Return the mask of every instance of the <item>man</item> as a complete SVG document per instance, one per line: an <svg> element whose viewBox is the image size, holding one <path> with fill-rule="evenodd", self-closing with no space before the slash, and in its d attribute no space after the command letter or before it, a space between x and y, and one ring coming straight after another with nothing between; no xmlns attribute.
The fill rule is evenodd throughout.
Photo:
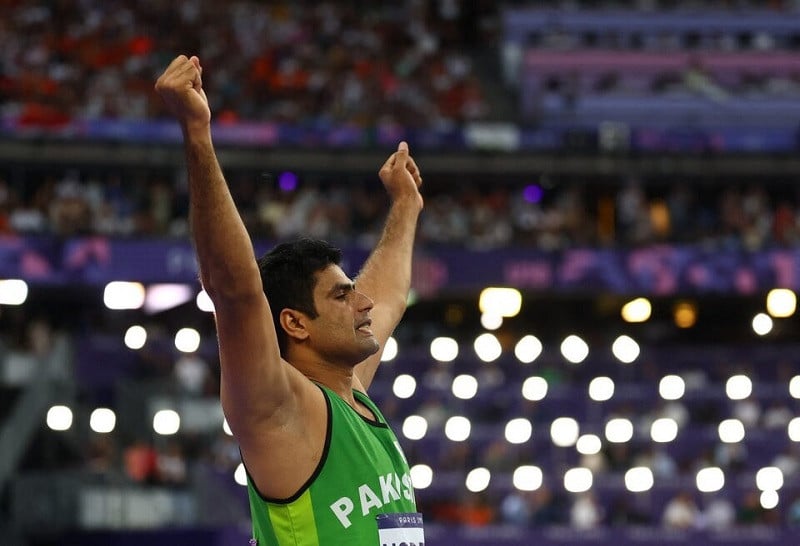
<svg viewBox="0 0 800 546"><path fill-rule="evenodd" d="M221 367L221 403L238 442L246 469L255 543L262 545L335 545L422 544L422 517L417 513L408 465L391 430L366 393L380 361L380 350L404 313L410 281L411 258L417 219L424 203L419 192L421 176L403 141L378 172L392 202L381 238L354 283L339 267L339 252L322 241L305 240L282 244L258 261L228 189L214 152L210 128L211 114L202 85L202 70L198 57L178 56L158 79L156 89L182 128L190 185L190 224L203 286L214 302Z"/></svg>

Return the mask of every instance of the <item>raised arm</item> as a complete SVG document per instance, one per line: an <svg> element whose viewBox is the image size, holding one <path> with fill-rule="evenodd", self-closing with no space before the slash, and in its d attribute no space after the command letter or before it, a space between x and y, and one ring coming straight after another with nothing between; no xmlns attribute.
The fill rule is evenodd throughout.
<svg viewBox="0 0 800 546"><path fill-rule="evenodd" d="M382 349L404 314L411 281L411 269L414 241L418 217L423 206L423 200L419 190L422 180L419 170L410 155L407 143L401 142L397 150L380 169L379 175L390 197L391 205L380 240L370 255L356 279L356 285L359 291L370 297L374 303L372 314L372 329ZM355 388L368 389L380 363L382 350L355 367Z"/></svg>
<svg viewBox="0 0 800 546"><path fill-rule="evenodd" d="M279 409L292 409L292 373L281 359L273 323L262 287L260 275L251 241L232 198L214 151L210 129L211 113L202 85L202 71L198 57L178 56L156 82L156 90L180 124L183 134L190 189L190 206L189 215L192 238L199 265L202 284L214 303L221 364L221 399L226 416L244 451L262 451L253 448L267 421L273 420Z"/></svg>

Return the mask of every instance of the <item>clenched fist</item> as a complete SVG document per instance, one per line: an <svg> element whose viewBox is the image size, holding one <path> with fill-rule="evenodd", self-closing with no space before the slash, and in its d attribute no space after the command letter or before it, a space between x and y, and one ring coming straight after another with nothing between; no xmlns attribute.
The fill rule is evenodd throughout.
<svg viewBox="0 0 800 546"><path fill-rule="evenodd" d="M211 114L207 98L202 87L202 68L197 56L188 57L183 54L174 59L157 81L154 88L162 98L168 108L185 129L205 128L210 125Z"/></svg>

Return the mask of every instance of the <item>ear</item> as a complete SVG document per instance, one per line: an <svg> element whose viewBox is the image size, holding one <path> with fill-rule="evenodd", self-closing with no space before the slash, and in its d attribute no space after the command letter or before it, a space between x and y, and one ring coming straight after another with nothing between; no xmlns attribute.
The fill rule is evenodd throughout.
<svg viewBox="0 0 800 546"><path fill-rule="evenodd" d="M291 338L298 341L304 340L310 335L306 327L306 323L307 317L301 312L287 308L282 310L279 316L280 324L283 329L287 334Z"/></svg>

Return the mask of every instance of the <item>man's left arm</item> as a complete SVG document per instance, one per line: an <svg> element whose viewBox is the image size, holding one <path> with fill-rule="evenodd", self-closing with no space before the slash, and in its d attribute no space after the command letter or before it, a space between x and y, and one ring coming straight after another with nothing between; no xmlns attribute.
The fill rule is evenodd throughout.
<svg viewBox="0 0 800 546"><path fill-rule="evenodd" d="M354 388L366 392L370 385L377 370L385 344L404 314L411 282L411 265L418 217L423 206L423 200L419 190L422 180L419 170L411 157L406 142L401 142L397 150L380 169L379 175L390 197L391 205L381 237L356 279L356 289L374 300L374 307L371 313L372 331L382 347L378 352L356 366Z"/></svg>

